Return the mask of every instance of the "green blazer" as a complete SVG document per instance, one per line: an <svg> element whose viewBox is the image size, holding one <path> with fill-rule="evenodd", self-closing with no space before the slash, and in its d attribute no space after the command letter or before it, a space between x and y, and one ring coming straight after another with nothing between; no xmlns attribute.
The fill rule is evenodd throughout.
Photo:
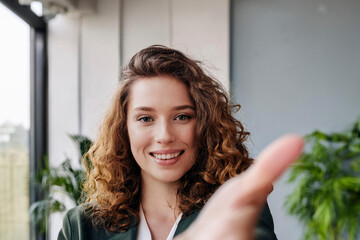
<svg viewBox="0 0 360 240"><path fill-rule="evenodd" d="M138 225L134 224L125 232L110 232L103 229L95 229L92 225L91 220L85 217L80 205L68 211L64 216L62 229L60 231L58 236L58 240L106 240L136 240L137 235ZM255 240L277 240L276 236L274 232L274 226L272 216L269 209L268 205L266 204L260 216L255 232ZM189 216L181 219L179 223L174 236L176 236L186 230L197 217L201 211L197 211Z"/></svg>

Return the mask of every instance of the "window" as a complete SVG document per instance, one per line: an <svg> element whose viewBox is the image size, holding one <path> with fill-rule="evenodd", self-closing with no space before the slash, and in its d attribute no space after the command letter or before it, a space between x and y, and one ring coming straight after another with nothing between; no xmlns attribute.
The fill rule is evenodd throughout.
<svg viewBox="0 0 360 240"><path fill-rule="evenodd" d="M30 26L0 3L0 30L1 34L0 43L0 149L0 224L0 239L29 239L29 213L28 209L29 205L29 141L30 115Z"/></svg>
<svg viewBox="0 0 360 240"><path fill-rule="evenodd" d="M29 6L21 6L18 1L8 0L2 0L0 6L0 135L0 239L44 239L45 235L41 234L29 224L29 205L33 202L42 198L33 181L36 171L41 168L43 157L47 155L47 107L46 103L47 89L46 36L46 24L43 19L32 12Z"/></svg>

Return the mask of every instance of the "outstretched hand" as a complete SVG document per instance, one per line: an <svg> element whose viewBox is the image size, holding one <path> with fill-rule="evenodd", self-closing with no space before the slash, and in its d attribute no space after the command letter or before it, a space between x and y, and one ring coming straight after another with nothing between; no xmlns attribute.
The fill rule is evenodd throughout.
<svg viewBox="0 0 360 240"><path fill-rule="evenodd" d="M222 239L237 240L241 239L246 240L254 239L254 231L258 216L268 195L272 190L272 184L287 168L301 153L304 143L302 138L296 135L285 135L272 143L260 153L255 163L244 173L228 181L219 188L209 200L195 222L182 234L175 239L178 240L198 239L215 240Z"/></svg>

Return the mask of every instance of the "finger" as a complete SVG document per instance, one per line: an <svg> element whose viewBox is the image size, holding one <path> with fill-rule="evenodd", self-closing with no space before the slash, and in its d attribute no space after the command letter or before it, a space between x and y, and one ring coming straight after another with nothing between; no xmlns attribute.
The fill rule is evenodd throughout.
<svg viewBox="0 0 360 240"><path fill-rule="evenodd" d="M260 178L262 184L267 185L273 183L289 166L293 162L298 158L301 153L303 148L304 142L303 138L297 135L286 135L281 137L273 142L261 152L253 168L249 174L253 174L253 177Z"/></svg>
<svg viewBox="0 0 360 240"><path fill-rule="evenodd" d="M244 188L238 193L241 195L238 199L243 199L239 203L244 203L245 199L252 200L241 196L263 196L266 198L267 194L267 190L272 183L285 171L290 164L298 158L302 151L304 142L302 137L295 135L286 135L281 137L273 142L261 152L256 162L243 174L238 177L235 181L250 183Z"/></svg>

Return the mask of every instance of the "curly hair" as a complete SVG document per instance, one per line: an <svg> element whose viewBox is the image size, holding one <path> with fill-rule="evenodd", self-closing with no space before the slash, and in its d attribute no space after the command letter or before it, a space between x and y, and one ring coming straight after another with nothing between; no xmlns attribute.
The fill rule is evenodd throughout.
<svg viewBox="0 0 360 240"><path fill-rule="evenodd" d="M129 94L132 84L139 78L167 75L182 81L187 87L195 107L197 123L196 128L196 137L199 141L197 160L191 169L180 179L181 185L177 192L177 197L180 210L187 216L193 212L201 209L217 188L227 180L244 171L252 164L253 160L249 156L244 143L249 135L240 122L232 116L232 112L240 110L240 105L231 105L227 94L221 84L204 72L200 62L194 60L177 50L158 45L154 45L140 51L134 55L127 66L123 69L120 87L114 97L113 102L104 120L98 137L89 151L84 157L84 164L86 159L90 160L91 166L87 166L87 179L84 186L85 201L89 203L87 209L91 211L91 218L95 226L102 226L111 231L126 231L134 221L139 219L139 211L141 188L141 172L131 152L126 123L127 119L127 108L129 101Z"/></svg>

